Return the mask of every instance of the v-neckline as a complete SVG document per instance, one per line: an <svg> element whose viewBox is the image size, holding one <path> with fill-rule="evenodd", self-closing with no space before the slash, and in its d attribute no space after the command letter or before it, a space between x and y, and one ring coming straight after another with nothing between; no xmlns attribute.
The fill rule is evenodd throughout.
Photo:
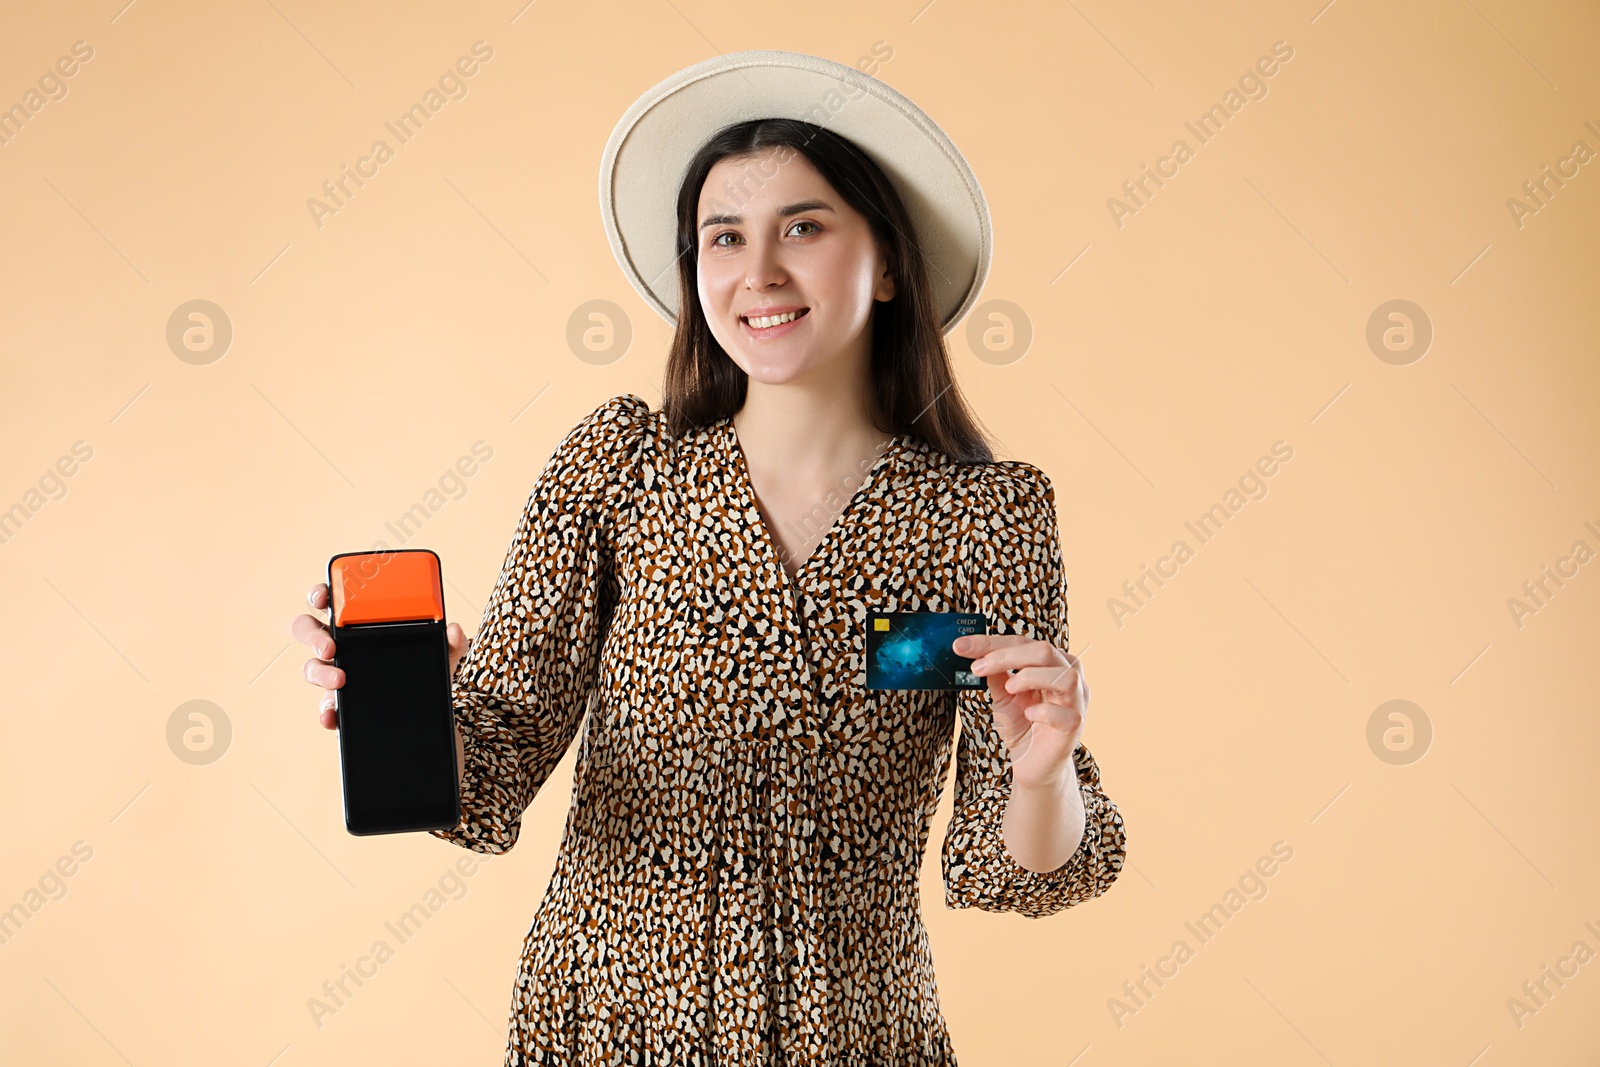
<svg viewBox="0 0 1600 1067"><path fill-rule="evenodd" d="M747 526L752 524L759 528L757 536L765 547L766 564L777 569L780 578L786 587L798 589L808 570L828 553L855 510L859 500L878 483L894 457L905 445L907 434L896 434L878 455L844 506L834 517L823 536L792 576L783 565L777 543L761 512L746 459L730 415L725 417L718 423L718 437L724 448L732 469L732 480L744 506L738 510L747 517Z"/></svg>

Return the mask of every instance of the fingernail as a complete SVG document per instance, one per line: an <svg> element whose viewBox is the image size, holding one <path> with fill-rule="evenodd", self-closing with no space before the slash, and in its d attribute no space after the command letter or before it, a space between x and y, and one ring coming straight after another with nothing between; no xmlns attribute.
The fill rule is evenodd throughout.
<svg viewBox="0 0 1600 1067"><path fill-rule="evenodd" d="M964 636L957 639L955 645L955 650L959 652L967 652L971 647L971 642L970 638Z"/></svg>
<svg viewBox="0 0 1600 1067"><path fill-rule="evenodd" d="M979 658L972 663L972 671L975 673L980 672L986 669L988 665L988 661L984 658Z"/></svg>

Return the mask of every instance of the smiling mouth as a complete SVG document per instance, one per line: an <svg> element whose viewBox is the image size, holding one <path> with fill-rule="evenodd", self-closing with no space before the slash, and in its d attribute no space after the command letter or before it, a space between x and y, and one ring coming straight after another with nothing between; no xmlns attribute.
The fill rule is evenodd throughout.
<svg viewBox="0 0 1600 1067"><path fill-rule="evenodd" d="M752 329L758 331L772 328L795 321L809 313L810 308L803 308L797 312L768 317L757 317L756 321L752 321L749 317L741 315L739 319ZM757 325L761 323L766 325Z"/></svg>

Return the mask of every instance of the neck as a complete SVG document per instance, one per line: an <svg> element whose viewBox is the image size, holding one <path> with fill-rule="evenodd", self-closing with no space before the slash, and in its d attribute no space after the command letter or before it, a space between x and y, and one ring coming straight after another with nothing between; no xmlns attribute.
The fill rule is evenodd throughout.
<svg viewBox="0 0 1600 1067"><path fill-rule="evenodd" d="M863 454L877 451L890 435L875 424L876 406L870 386L849 383L768 385L752 380L748 384L745 402L731 420L750 466L782 471L792 477L826 476L858 461Z"/></svg>

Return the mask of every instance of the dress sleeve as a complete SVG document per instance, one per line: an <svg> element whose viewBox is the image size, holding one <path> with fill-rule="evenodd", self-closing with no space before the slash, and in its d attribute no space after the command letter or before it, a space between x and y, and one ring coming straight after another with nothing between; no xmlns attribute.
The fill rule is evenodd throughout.
<svg viewBox="0 0 1600 1067"><path fill-rule="evenodd" d="M540 474L524 508L476 634L452 677L452 709L464 746L460 823L452 829L428 831L434 836L481 853L503 853L514 846L520 831L521 815L570 746L597 680L600 647L617 597L611 540L619 508L628 507L636 454L649 406L634 394L623 394L601 404L563 438Z"/></svg>
<svg viewBox="0 0 1600 1067"><path fill-rule="evenodd" d="M1005 846L1002 826L1011 786L1010 756L993 720L989 692L981 690L956 692L960 723L953 812L941 849L946 907L1015 912L1041 918L1104 893L1121 871L1126 849L1121 812L1102 789L1098 764L1081 741L1073 755L1086 818L1081 846L1058 870L1035 873L1016 862ZM970 484L966 587L996 633L1018 633L1048 640L1063 650L1068 650L1068 606L1053 487L1045 473L1021 461L1002 461L987 467Z"/></svg>

